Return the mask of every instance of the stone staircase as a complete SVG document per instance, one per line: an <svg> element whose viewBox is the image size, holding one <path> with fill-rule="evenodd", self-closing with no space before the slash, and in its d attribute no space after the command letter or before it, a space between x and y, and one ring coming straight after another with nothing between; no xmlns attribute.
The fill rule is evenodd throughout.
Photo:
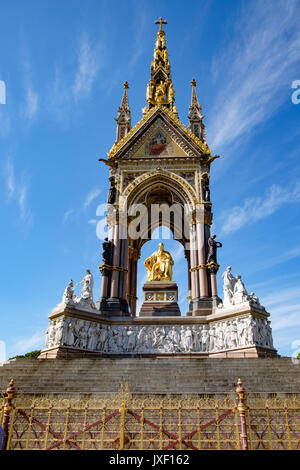
<svg viewBox="0 0 300 470"><path fill-rule="evenodd" d="M128 388L132 393L179 394L228 393L235 389L238 378L242 379L245 388L247 392L292 393L300 393L300 360L279 357L274 358L211 358L207 359L197 358L123 358L49 359L45 360L33 359L16 359L0 364L0 390L5 390L11 378L15 380L15 387L17 391L26 393L47 394L57 393L82 394L94 394L112 392L119 392L121 383L128 384Z"/></svg>

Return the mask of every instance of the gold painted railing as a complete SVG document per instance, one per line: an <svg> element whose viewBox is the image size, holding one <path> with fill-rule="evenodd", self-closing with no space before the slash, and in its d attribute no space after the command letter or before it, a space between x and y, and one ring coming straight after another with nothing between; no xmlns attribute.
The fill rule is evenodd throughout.
<svg viewBox="0 0 300 470"><path fill-rule="evenodd" d="M2 425L6 430L6 449L11 450L50 450L54 449L77 450L101 450L105 449L124 450L202 450L281 449L285 450L300 449L300 395L295 395L284 398L248 395L247 400L240 380L236 394L204 396L169 397L153 395L145 396L132 396L127 389L105 397L66 398L62 395L49 397L16 394L13 405L11 395L3 399L0 414Z"/></svg>

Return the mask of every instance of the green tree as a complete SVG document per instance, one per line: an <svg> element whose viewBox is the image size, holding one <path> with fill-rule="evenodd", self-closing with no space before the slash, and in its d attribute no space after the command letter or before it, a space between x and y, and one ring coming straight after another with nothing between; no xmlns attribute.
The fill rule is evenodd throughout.
<svg viewBox="0 0 300 470"><path fill-rule="evenodd" d="M22 358L36 358L40 355L41 351L40 350L36 350L25 354L26 355L18 355L11 358L9 358L9 360L13 359Z"/></svg>

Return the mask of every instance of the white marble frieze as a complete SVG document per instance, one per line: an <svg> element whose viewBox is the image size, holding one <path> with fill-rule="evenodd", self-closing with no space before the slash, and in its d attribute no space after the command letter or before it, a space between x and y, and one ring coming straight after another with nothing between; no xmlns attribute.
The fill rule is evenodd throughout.
<svg viewBox="0 0 300 470"><path fill-rule="evenodd" d="M269 321L263 318L258 318L251 315L232 318L227 320L217 321L206 324L165 326L161 325L106 325L92 321L77 319L65 316L51 320L46 336L46 349L62 346L88 351L117 354L147 354L172 353L214 352L252 346L260 346L273 349L272 330Z"/></svg>

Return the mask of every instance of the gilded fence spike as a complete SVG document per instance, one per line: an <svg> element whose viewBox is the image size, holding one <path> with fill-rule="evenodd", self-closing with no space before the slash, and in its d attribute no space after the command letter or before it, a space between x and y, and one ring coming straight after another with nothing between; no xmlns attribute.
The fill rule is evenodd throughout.
<svg viewBox="0 0 300 470"><path fill-rule="evenodd" d="M241 449L244 450L248 450L248 439L247 434L246 415L246 411L248 408L245 404L245 390L242 383L241 379L238 379L236 392L238 396L238 403L237 408L240 416L241 430L240 438L241 442Z"/></svg>
<svg viewBox="0 0 300 470"><path fill-rule="evenodd" d="M10 416L11 412L14 407L13 405L14 393L15 395L14 381L12 378L9 383L9 387L6 390L6 397L4 405L4 410L3 414L2 427L4 434L4 449L6 448L8 439L9 432L9 428Z"/></svg>

